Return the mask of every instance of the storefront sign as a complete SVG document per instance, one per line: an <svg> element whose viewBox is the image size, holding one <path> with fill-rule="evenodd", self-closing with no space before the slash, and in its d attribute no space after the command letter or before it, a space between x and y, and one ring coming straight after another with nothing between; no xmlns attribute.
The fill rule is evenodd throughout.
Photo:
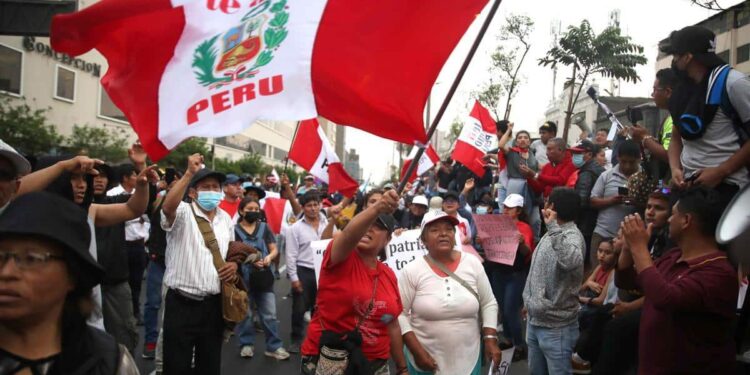
<svg viewBox="0 0 750 375"><path fill-rule="evenodd" d="M88 62L79 58L75 58L63 53L53 50L51 46L45 43L39 42L36 41L35 37L28 36L23 38L23 46L26 51L31 52L36 52L52 58L55 60L79 70L91 74L96 77L99 77L101 72L101 65L99 64Z"/></svg>

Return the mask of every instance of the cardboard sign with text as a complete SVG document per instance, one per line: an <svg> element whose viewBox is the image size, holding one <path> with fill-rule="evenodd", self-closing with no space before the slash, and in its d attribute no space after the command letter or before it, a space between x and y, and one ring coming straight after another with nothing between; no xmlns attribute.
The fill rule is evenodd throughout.
<svg viewBox="0 0 750 375"><path fill-rule="evenodd" d="M518 235L518 229L513 219L505 215L489 214L491 215L473 215L474 220L481 243L484 250L486 259L493 262L508 265L513 265L516 257L519 242Z"/></svg>

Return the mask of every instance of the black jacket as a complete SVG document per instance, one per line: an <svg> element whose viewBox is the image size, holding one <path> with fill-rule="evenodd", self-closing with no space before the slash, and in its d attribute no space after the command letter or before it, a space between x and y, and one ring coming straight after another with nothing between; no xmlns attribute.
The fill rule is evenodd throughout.
<svg viewBox="0 0 750 375"><path fill-rule="evenodd" d="M112 285L128 281L129 276L128 257L127 250L125 247L125 222L105 227L95 227L97 250L97 261L105 269L105 276L103 282L106 285ZM129 199L129 195L121 195L117 196L95 196L93 202L97 204L114 204L125 203Z"/></svg>
<svg viewBox="0 0 750 375"><path fill-rule="evenodd" d="M596 160L591 159L580 168L577 181L575 186L575 190L581 199L581 208L576 223L579 229L584 236L591 236L596 226L598 211L590 206L590 200L591 192L598 178L606 170L594 161Z"/></svg>

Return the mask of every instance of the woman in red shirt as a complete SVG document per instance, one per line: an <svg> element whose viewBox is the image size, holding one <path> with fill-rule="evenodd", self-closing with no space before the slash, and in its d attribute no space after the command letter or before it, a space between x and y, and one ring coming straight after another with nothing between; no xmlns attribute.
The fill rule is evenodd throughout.
<svg viewBox="0 0 750 375"><path fill-rule="evenodd" d="M398 206L398 195L392 190L385 193L378 201L354 217L342 232L336 236L325 251L318 284L317 306L302 347L302 374L314 374L318 365L323 366L324 360L328 366L337 361L331 361L331 354L342 354L336 350L347 347L349 366L355 368L354 373L381 375L389 374L388 359L392 357L400 374L407 374L400 327L397 319L403 308L399 294L396 276L389 267L378 261L378 254L389 243L396 220L390 215ZM322 359L320 352L321 345L334 351L324 350ZM352 336L351 331L359 332Z"/></svg>

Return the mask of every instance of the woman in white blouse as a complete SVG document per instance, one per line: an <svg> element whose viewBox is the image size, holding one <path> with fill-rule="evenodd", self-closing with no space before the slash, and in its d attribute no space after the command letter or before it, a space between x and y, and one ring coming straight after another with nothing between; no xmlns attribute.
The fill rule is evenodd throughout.
<svg viewBox="0 0 750 375"><path fill-rule="evenodd" d="M405 344L410 374L437 374L454 375L479 374L481 369L481 342L484 343L485 356L492 359L497 366L500 362L501 352L498 346L496 333L498 307L482 265L477 258L455 250L455 227L457 219L439 210L427 212L422 222L420 237L429 252L426 256L412 262L402 270L399 282L399 287L404 309L399 319Z"/></svg>

